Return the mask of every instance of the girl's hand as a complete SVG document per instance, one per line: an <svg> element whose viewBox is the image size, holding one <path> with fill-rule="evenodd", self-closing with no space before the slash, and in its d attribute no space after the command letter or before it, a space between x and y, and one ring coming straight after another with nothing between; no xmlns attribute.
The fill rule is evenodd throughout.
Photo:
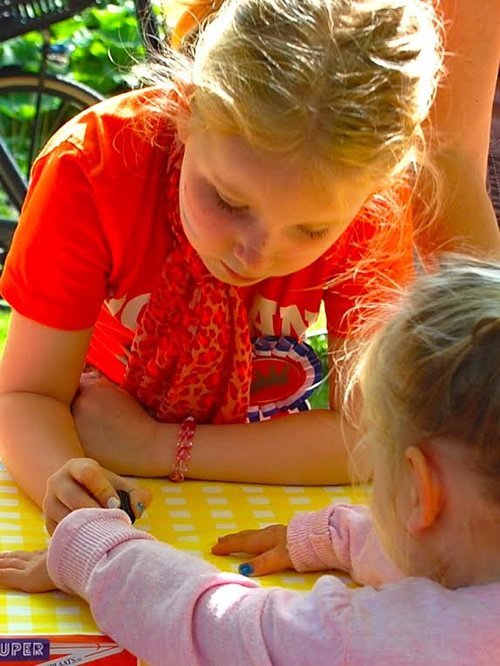
<svg viewBox="0 0 500 666"><path fill-rule="evenodd" d="M140 517L152 499L151 493L146 489L138 487L136 483L130 480L119 476L103 468L94 460L87 458L77 458L70 460L49 478L47 482L47 490L42 506L45 516L45 522L48 533L52 534L56 526L67 514L76 509L89 507L116 508L120 507L120 501L116 490L126 490L130 495L130 502L136 517Z"/></svg>
<svg viewBox="0 0 500 666"><path fill-rule="evenodd" d="M247 530L221 537L212 548L212 553L216 555L227 555L235 553L246 553L257 556L239 566L239 572L247 576L260 575L274 573L288 569L293 569L287 546L287 525L277 524L258 530Z"/></svg>
<svg viewBox="0 0 500 666"><path fill-rule="evenodd" d="M28 593L36 593L45 592L58 589L54 584L48 573L47 564L47 550L30 552L24 551L5 552L0 554L0 586L3 587Z"/></svg>

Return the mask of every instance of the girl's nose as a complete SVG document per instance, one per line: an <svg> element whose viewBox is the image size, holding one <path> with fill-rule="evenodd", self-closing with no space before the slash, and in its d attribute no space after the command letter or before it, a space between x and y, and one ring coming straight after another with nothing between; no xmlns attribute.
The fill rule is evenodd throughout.
<svg viewBox="0 0 500 666"><path fill-rule="evenodd" d="M270 241L269 234L264 232L250 233L237 239L234 248L234 254L239 263L250 273L254 276L260 275L260 271L269 264L270 256Z"/></svg>

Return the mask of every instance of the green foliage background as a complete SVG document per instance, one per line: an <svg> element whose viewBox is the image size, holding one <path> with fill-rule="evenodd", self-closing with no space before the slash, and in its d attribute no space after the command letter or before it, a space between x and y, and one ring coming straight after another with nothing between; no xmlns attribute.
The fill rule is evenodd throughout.
<svg viewBox="0 0 500 666"><path fill-rule="evenodd" d="M98 4L85 10L79 15L51 26L52 42L67 45L69 59L67 65L68 72L75 79L97 90L106 95L127 89L136 83L130 72L130 66L144 58L144 50L138 29L133 0L122 0L118 3L105 3L100 0ZM29 71L38 71L42 38L38 32L32 32L0 44L0 66L20 66Z"/></svg>

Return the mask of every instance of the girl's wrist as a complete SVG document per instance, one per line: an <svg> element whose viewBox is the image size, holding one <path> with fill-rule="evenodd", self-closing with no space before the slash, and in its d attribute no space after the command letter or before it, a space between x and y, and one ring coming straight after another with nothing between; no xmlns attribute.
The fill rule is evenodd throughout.
<svg viewBox="0 0 500 666"><path fill-rule="evenodd" d="M175 459L179 428L179 424L163 423L154 421L154 428L151 443L151 455L147 461L148 471L144 476L161 477L168 477L172 469L172 465Z"/></svg>
<svg viewBox="0 0 500 666"><path fill-rule="evenodd" d="M176 449L174 458L169 476L170 481L175 482L180 482L184 481L189 467L196 428L196 421L192 416L188 416L180 425L176 445Z"/></svg>

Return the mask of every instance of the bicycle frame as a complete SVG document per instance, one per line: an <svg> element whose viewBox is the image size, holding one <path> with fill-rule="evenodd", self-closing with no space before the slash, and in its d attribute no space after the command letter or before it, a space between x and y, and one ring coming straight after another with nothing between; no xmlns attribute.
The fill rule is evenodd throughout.
<svg viewBox="0 0 500 666"><path fill-rule="evenodd" d="M27 183L19 169L2 137L0 135L0 181L11 201L20 212L27 190Z"/></svg>
<svg viewBox="0 0 500 666"><path fill-rule="evenodd" d="M44 42L41 51L41 60L39 69L36 75L38 81L37 88L39 92L35 102L37 108L28 160L29 165L35 156L35 138L38 134L41 98L44 93L47 69L47 58L50 48L50 34L47 29L54 21L63 20L77 11L77 7L83 8L92 4L92 0L65 0L61 5L61 15L52 17L43 14L45 5L36 6L40 14L33 19L28 13L24 18L10 20L0 30L0 37L2 41L36 28L44 35ZM0 183L11 205L20 212L27 192L27 177L21 170L4 139L0 135ZM152 8L150 0L134 0L139 32L148 56L152 57L160 51L161 47L160 33L157 20ZM5 253L9 246L12 235L16 225L15 221L1 218L0 223L0 254ZM54 0L48 0L47 11L49 6L55 11ZM38 2L38 0L14 0L14 4L18 2ZM3 261L0 256L0 272ZM74 7L74 11L70 11L70 7Z"/></svg>

